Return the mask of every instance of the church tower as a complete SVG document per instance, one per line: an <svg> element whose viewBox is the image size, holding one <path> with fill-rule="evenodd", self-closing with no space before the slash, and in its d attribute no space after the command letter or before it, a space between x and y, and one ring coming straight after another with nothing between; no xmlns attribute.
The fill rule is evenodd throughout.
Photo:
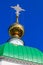
<svg viewBox="0 0 43 65"><path fill-rule="evenodd" d="M21 24L20 25L18 20L19 16L19 15L21 11L26 11L23 9L18 5L16 6L12 6L10 7L16 10L16 22L9 27L9 33L11 37L11 39L9 41L2 45L0 45L0 65L43 65L43 53L39 50L38 49L27 46L24 46L24 43L21 39L21 38L24 34L24 28Z"/></svg>

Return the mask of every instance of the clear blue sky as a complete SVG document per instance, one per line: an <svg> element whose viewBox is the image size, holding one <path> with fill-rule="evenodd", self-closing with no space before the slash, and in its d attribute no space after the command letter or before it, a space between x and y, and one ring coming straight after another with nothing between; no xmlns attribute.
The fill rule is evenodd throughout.
<svg viewBox="0 0 43 65"><path fill-rule="evenodd" d="M34 47L39 49L39 50L43 51L43 0L0 0L0 44L2 44L6 43L6 42L10 37L8 33L8 29L10 25L14 23L16 21L15 16L15 11L14 10L10 8L10 6L14 6L18 4L20 4L20 6L26 10L25 12L21 12L19 19L19 23L23 25L25 29L25 33L22 39L24 42L26 46Z"/></svg>

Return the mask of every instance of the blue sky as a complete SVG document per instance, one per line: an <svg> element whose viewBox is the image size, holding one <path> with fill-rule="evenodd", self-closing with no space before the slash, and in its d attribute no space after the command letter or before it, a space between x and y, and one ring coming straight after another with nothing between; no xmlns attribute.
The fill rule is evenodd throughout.
<svg viewBox="0 0 43 65"><path fill-rule="evenodd" d="M10 37L8 31L9 26L15 22L16 21L15 12L14 10L10 8L10 6L14 6L18 4L27 11L24 12L21 12L19 19L19 23L23 25L25 29L25 31L24 35L22 39L23 40L25 45L28 46L37 48L42 51L43 51L43 0L0 0L0 44L3 44L7 42L7 41Z"/></svg>

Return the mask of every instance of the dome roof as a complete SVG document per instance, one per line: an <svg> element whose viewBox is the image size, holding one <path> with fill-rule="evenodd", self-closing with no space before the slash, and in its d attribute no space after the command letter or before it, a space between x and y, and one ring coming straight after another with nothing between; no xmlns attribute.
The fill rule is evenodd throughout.
<svg viewBox="0 0 43 65"><path fill-rule="evenodd" d="M39 64L43 64L43 53L37 49L35 48L24 46L17 45L19 46L17 46L7 42L7 43L1 46L0 47L0 57L8 57L14 59L23 60L21 61L31 62Z"/></svg>

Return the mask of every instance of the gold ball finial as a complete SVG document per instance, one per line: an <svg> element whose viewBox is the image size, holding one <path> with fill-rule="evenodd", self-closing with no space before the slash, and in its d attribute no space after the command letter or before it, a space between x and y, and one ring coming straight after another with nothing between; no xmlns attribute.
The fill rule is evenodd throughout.
<svg viewBox="0 0 43 65"><path fill-rule="evenodd" d="M22 37L24 33L24 29L22 25L16 22L16 23L11 26L10 26L9 30L9 34L13 37L21 38Z"/></svg>
<svg viewBox="0 0 43 65"><path fill-rule="evenodd" d="M17 6L14 6L10 7L16 10L16 23L10 26L9 30L9 34L13 37L20 38L22 37L24 33L24 29L22 25L18 23L18 18L21 11L26 11L20 7L18 3Z"/></svg>

